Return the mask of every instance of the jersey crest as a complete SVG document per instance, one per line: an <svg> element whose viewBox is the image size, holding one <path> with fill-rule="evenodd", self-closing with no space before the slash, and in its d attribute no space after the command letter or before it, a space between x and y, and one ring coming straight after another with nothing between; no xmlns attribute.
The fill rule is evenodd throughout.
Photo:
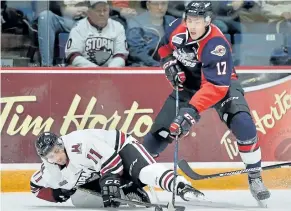
<svg viewBox="0 0 291 211"><path fill-rule="evenodd" d="M89 37L85 42L85 52L88 56L88 60L100 66L104 65L111 57L113 54L114 47L114 43L113 40L102 37Z"/></svg>
<svg viewBox="0 0 291 211"><path fill-rule="evenodd" d="M174 49L173 56L185 66L188 67L195 67L197 63L196 54L190 51L189 52L185 49L183 48L179 48L175 50Z"/></svg>

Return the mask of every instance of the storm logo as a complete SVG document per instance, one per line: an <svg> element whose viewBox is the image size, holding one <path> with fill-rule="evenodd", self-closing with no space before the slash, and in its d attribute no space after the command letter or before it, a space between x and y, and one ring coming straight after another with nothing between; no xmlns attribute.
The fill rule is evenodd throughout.
<svg viewBox="0 0 291 211"><path fill-rule="evenodd" d="M100 66L104 65L111 57L113 53L114 44L113 40L102 37L91 37L93 38L88 38L85 43L85 50L89 58L87 59L94 63Z"/></svg>

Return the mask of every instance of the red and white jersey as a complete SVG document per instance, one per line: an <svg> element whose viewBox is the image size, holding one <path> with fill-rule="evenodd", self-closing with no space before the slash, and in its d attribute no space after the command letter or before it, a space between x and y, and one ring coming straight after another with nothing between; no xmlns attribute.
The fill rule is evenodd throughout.
<svg viewBox="0 0 291 211"><path fill-rule="evenodd" d="M111 62L113 62L115 58L121 58L125 61L127 59L128 53L127 45L124 27L119 22L109 18L107 25L101 31L96 27L89 18L84 18L77 23L75 27L71 30L66 46L65 52L67 61L74 66L85 67L104 66L110 66Z"/></svg>
<svg viewBox="0 0 291 211"><path fill-rule="evenodd" d="M83 130L78 130L60 137L63 141L68 158L66 165L62 167L58 165L49 163L44 159L39 171L35 172L31 178L31 191L38 197L50 201L54 201L52 197L52 189L56 189L60 188L69 190L77 186L79 186L96 179L107 173L117 174L122 172L123 167L121 158L118 153L125 145L137 141L133 137L116 130L90 129Z"/></svg>

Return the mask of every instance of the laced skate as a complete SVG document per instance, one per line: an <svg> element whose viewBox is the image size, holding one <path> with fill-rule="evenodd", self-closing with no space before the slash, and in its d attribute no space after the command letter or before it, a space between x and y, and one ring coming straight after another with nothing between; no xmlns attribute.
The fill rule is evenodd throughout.
<svg viewBox="0 0 291 211"><path fill-rule="evenodd" d="M150 199L147 193L143 188L137 187L134 185L132 185L127 187L122 190L123 194L123 198L132 201L143 202L147 203L151 203ZM136 207L131 205L130 207Z"/></svg>
<svg viewBox="0 0 291 211"><path fill-rule="evenodd" d="M150 199L147 193L147 191L146 193L143 189L139 189L135 192L130 192L125 195L127 199L132 200L134 200L142 202L151 203Z"/></svg>
<svg viewBox="0 0 291 211"><path fill-rule="evenodd" d="M179 182L177 186L177 195L181 197L184 201L197 200L205 200L204 194L190 185L183 182Z"/></svg>
<svg viewBox="0 0 291 211"><path fill-rule="evenodd" d="M270 193L263 183L261 175L261 173L259 172L254 174L249 174L249 178L248 176L249 182L249 187L252 195L257 201L259 206L262 207L267 207L267 199L270 198Z"/></svg>

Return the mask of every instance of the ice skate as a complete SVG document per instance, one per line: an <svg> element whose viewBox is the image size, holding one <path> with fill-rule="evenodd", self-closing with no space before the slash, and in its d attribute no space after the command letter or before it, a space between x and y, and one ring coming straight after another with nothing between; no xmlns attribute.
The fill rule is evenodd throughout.
<svg viewBox="0 0 291 211"><path fill-rule="evenodd" d="M125 197L125 199L138 201L141 202L151 203L150 199L147 193L143 188L139 187L135 186L137 185L133 185L129 187L124 189L123 190Z"/></svg>
<svg viewBox="0 0 291 211"><path fill-rule="evenodd" d="M177 195L181 197L184 201L197 200L205 200L204 194L190 185L191 184L187 181L188 182L181 181L177 181L177 187L176 192L177 190Z"/></svg>
<svg viewBox="0 0 291 211"><path fill-rule="evenodd" d="M261 173L259 172L254 174L249 174L248 178L249 182L249 187L252 195L257 201L259 206L262 207L267 207L267 201L269 197L270 199L270 193L263 183L261 175Z"/></svg>

